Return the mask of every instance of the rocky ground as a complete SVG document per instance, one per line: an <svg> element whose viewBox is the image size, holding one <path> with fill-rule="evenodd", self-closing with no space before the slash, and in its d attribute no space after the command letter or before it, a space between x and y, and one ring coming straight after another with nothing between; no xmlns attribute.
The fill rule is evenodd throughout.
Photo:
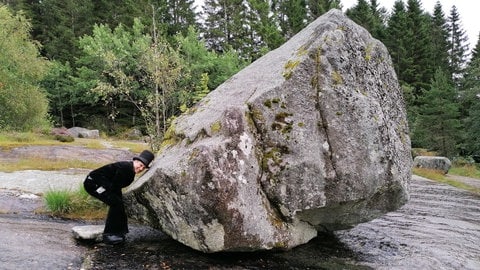
<svg viewBox="0 0 480 270"><path fill-rule="evenodd" d="M159 231L131 222L131 231L124 245L114 247L98 243L78 242L73 239L71 232L73 226L93 223L81 221L60 220L34 212L43 206L41 193L54 186L68 188L77 187L84 177L86 172L69 170L60 172L27 171L10 173L0 173L0 259L0 269L275 269L460 269L480 269L480 198L470 193L416 176L412 180L410 201L402 208L370 222L361 224L350 230L336 232L330 235L321 235L307 244L286 252L228 253L206 254L197 252L176 242ZM479 179L459 178L471 185L480 185Z"/></svg>

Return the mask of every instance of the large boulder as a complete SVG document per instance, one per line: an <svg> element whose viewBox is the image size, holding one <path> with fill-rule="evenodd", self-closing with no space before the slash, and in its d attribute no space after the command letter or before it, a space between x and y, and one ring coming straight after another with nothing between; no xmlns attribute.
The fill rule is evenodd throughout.
<svg viewBox="0 0 480 270"><path fill-rule="evenodd" d="M279 48L270 52L231 78L208 95L189 113L176 119L167 133L161 150L149 171L134 183L126 193L127 208L130 216L162 230L185 245L204 252L288 249L307 242L319 232L346 229L401 207L408 199L408 189L412 164L406 114L401 91L386 47L338 10L333 10L319 18Z"/></svg>
<svg viewBox="0 0 480 270"><path fill-rule="evenodd" d="M437 156L416 156L414 159L413 163L413 167L418 168L430 169L435 170L441 171L442 173L447 174L451 166L451 162L447 157Z"/></svg>

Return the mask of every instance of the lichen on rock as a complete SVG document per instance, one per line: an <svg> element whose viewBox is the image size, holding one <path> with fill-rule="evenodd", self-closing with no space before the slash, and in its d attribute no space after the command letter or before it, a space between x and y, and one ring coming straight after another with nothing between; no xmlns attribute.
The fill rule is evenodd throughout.
<svg viewBox="0 0 480 270"><path fill-rule="evenodd" d="M289 249L307 242L320 231L345 229L370 220L400 207L407 201L411 167L410 142L402 94L386 47L338 10L331 10L312 23L279 48L270 52L241 71L206 96L192 111L175 119L173 138L158 154L151 169L130 187L125 197L130 216L162 230L185 245L204 252Z"/></svg>

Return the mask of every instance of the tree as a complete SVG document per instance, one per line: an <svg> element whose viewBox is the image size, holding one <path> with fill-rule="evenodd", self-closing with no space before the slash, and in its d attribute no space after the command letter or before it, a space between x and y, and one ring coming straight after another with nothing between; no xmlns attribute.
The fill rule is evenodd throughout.
<svg viewBox="0 0 480 270"><path fill-rule="evenodd" d="M331 9L336 8L341 10L342 8L341 1L339 0L308 0L307 3L308 9L308 13L309 21L312 21L327 12Z"/></svg>
<svg viewBox="0 0 480 270"><path fill-rule="evenodd" d="M461 125L459 119L459 107L457 99L457 94L447 75L439 68L436 72L434 77L431 83L431 87L422 98L424 105L419 108L419 114L415 124L415 138L421 141L420 145L439 152L439 154L449 157L455 156L458 152L458 143L461 137Z"/></svg>
<svg viewBox="0 0 480 270"><path fill-rule="evenodd" d="M76 102L73 100L74 94L74 87L71 79L72 71L70 64L67 62L65 65L56 61L52 61L52 67L50 70L41 82L42 87L47 90L47 93L49 101L51 115L55 118L54 121L63 127L66 126L65 115L64 111L70 108L70 115L73 116L72 107ZM75 120L72 116L72 125L75 126Z"/></svg>
<svg viewBox="0 0 480 270"><path fill-rule="evenodd" d="M455 83L455 86L458 87L459 82L462 76L465 67L468 49L468 44L466 43L468 39L464 30L462 29L460 21L460 17L456 8L456 6L452 6L449 17L448 16L450 34L449 49L450 71L452 75L452 78Z"/></svg>
<svg viewBox="0 0 480 270"><path fill-rule="evenodd" d="M101 100L110 108L109 117L114 123L120 111L117 105L123 102L129 102L140 112L148 133L151 137L152 149L156 150L168 123L168 119L172 114L172 110L169 110L173 94L176 89L175 83L179 80L182 68L177 51L170 47L168 43L160 37L156 28L152 30L153 36L143 34L145 26L136 18L131 32L121 25L112 30L105 25L95 26L92 36L86 36L80 39L80 44L86 55L81 61L92 69L99 71L100 76L91 78L90 81L96 82L90 90L97 100Z"/></svg>
<svg viewBox="0 0 480 270"><path fill-rule="evenodd" d="M449 38L449 34L447 21L443 12L440 2L436 2L434 9L432 20L431 34L432 38L432 63L435 68L440 68L446 72L450 72L449 63L448 49L449 47L448 42Z"/></svg>
<svg viewBox="0 0 480 270"><path fill-rule="evenodd" d="M25 17L20 13L12 15L6 6L0 6L0 120L0 129L5 130L28 130L34 128L40 128L48 126L47 115L48 103L45 93L40 87L38 82L40 81L49 68L49 62L40 56L39 51L39 44L33 41L30 36L31 25Z"/></svg>
<svg viewBox="0 0 480 270"><path fill-rule="evenodd" d="M460 95L462 107L462 116L465 122L465 126L470 128L465 130L466 134L466 138L464 144L465 153L478 156L480 155L480 138L478 135L480 132L480 56L478 53L480 49L480 40L479 38L476 45L472 52L472 56L465 70L464 76L461 81L461 90Z"/></svg>
<svg viewBox="0 0 480 270"><path fill-rule="evenodd" d="M248 59L255 60L265 53L278 47L284 43L284 39L279 28L277 18L271 11L268 0L248 0L249 11L247 12L248 20L250 23L250 38L252 46L250 50L251 51Z"/></svg>
<svg viewBox="0 0 480 270"><path fill-rule="evenodd" d="M247 7L243 0L206 0L204 6L204 17L205 21L203 27L204 37L208 47L220 53L225 52L232 48L238 51L243 55L248 55L242 53L246 46L245 37L246 39L245 28L248 24L246 20L246 15Z"/></svg>
<svg viewBox="0 0 480 270"><path fill-rule="evenodd" d="M431 49L432 42L430 33L431 19L429 15L423 11L419 0L407 0L407 26L411 35L407 36L408 40L406 42L406 56L410 59L410 64L405 75L406 82L414 87L416 96L422 96L422 92L428 89L435 70L432 64Z"/></svg>
<svg viewBox="0 0 480 270"><path fill-rule="evenodd" d="M192 91L180 93L181 97L181 105L191 106L199 99L197 98L205 93L216 88L222 83L248 64L248 62L244 61L235 51L230 50L225 53L221 54L208 50L203 39L198 38L198 34L191 26L187 36L177 35L176 39L183 64L185 70L185 74L179 83L181 84L180 91L187 89L191 89Z"/></svg>
<svg viewBox="0 0 480 270"><path fill-rule="evenodd" d="M388 26L386 30L386 36L385 43L390 53L397 76L400 84L407 84L407 76L409 68L413 61L407 54L407 48L410 40L407 38L413 36L412 30L407 27L407 18L406 7L403 1L399 0L395 2L390 18L388 21Z"/></svg>
<svg viewBox="0 0 480 270"><path fill-rule="evenodd" d="M306 26L308 22L307 13L307 7L306 0L272 0L272 10L278 17L279 25L282 31L284 38L287 40L293 36L301 30Z"/></svg>
<svg viewBox="0 0 480 270"><path fill-rule="evenodd" d="M166 37L172 38L178 34L182 34L186 35L190 26L199 26L196 20L197 13L194 9L195 0L163 0L161 1L154 1L154 5L158 14L156 17L160 25L158 28L160 29L160 32L165 33Z"/></svg>
<svg viewBox="0 0 480 270"><path fill-rule="evenodd" d="M44 45L42 54L51 60L56 60L62 62L68 61L72 62L80 52L77 42L79 37L90 32L94 21L93 12L94 8L91 0L82 1L68 0L45 0L32 3L34 25L33 34L34 38L38 40Z"/></svg>
<svg viewBox="0 0 480 270"><path fill-rule="evenodd" d="M385 36L386 26L385 28L386 13L387 13L385 8L380 8L376 0L370 0L370 3L364 0L358 0L357 5L351 8L346 11L346 15L353 20L358 24L362 26L366 29L376 38L381 40L385 40Z"/></svg>
<svg viewBox="0 0 480 270"><path fill-rule="evenodd" d="M150 37L143 34L144 27L139 20L135 20L134 24L131 30L121 25L112 30L106 25L95 25L92 36L85 36L80 39L79 43L84 53L78 60L77 65L81 67L77 70L77 89L85 96L89 95L91 103L96 104L100 101L104 102L105 106L102 106L111 122L110 129L116 129L116 123L119 115L127 102L133 105L133 100L145 98L144 92L140 91L142 86L142 74L139 68L138 63L141 56L147 49L151 43ZM136 118L132 117L130 125L135 125ZM129 111L127 115L133 115Z"/></svg>
<svg viewBox="0 0 480 270"><path fill-rule="evenodd" d="M173 49L166 41L160 39L158 29L157 31L155 20L155 10L152 14L153 27L152 32L153 36L152 43L141 57L140 64L145 72L145 80L147 83L147 89L151 89L146 98L146 104L141 101L133 101L140 110L147 124L147 129L151 138L151 145L153 150L159 150L160 144L168 126L168 119L170 115L167 112L169 106L167 104L170 97L176 89L176 85L181 76L182 66L178 51Z"/></svg>

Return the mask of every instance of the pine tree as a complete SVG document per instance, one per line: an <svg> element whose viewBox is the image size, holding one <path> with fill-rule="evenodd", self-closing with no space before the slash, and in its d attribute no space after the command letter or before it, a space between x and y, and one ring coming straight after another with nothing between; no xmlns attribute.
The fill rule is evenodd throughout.
<svg viewBox="0 0 480 270"><path fill-rule="evenodd" d="M325 13L334 8L342 10L341 0L307 0L309 23Z"/></svg>
<svg viewBox="0 0 480 270"><path fill-rule="evenodd" d="M477 42L476 46L472 49L471 55L471 59L475 59L479 57L480 49L480 32L477 38Z"/></svg>
<svg viewBox="0 0 480 270"><path fill-rule="evenodd" d="M450 71L452 75L452 78L455 83L455 86L458 87L459 82L463 75L467 57L468 48L466 32L462 28L459 14L457 10L456 6L452 6L449 17L448 16L450 34L449 49L449 53Z"/></svg>
<svg viewBox="0 0 480 270"><path fill-rule="evenodd" d="M64 62L68 61L72 62L75 57L79 55L80 51L78 47L78 37L91 32L91 28L94 22L92 14L94 9L92 1L88 0L80 2L72 0L45 0L34 3L32 9L34 14L33 21L35 22L32 35L35 39L40 41L43 46L43 55L50 59Z"/></svg>
<svg viewBox="0 0 480 270"><path fill-rule="evenodd" d="M357 23L365 28L376 38L381 40L385 40L385 33L386 29L385 27L386 13L387 13L385 8L380 8L376 0L370 0L370 4L365 0L358 0L357 5L351 8L346 11L346 15Z"/></svg>
<svg viewBox="0 0 480 270"><path fill-rule="evenodd" d="M407 5L407 22L408 34L406 43L406 55L411 61L409 64L405 77L405 81L414 87L414 94L418 97L422 96L423 92L424 91L429 88L429 84L434 75L435 70L432 64L431 44L432 44L430 32L431 18L422 8L419 0L408 0Z"/></svg>
<svg viewBox="0 0 480 270"><path fill-rule="evenodd" d="M152 5L156 8L158 13L157 17L160 24L159 26L163 33L168 37L172 37L179 33L185 35L187 34L189 26L193 26L197 27L199 26L196 21L197 14L194 7L195 1L193 0L161 0L159 1L153 1Z"/></svg>
<svg viewBox="0 0 480 270"><path fill-rule="evenodd" d="M278 17L279 25L282 31L283 36L287 40L293 36L301 30L306 26L308 21L307 12L307 7L306 0L272 0L272 10Z"/></svg>
<svg viewBox="0 0 480 270"><path fill-rule="evenodd" d="M403 1L399 0L395 2L390 18L388 21L388 26L386 30L386 38L384 42L388 49L392 58L393 63L399 82L403 85L409 83L408 77L409 67L412 64L413 60L407 53L407 48L413 34L411 29L407 27L407 18L406 7Z"/></svg>
<svg viewBox="0 0 480 270"><path fill-rule="evenodd" d="M439 154L449 157L455 156L458 152L457 148L460 137L461 127L459 119L459 108L457 100L457 94L444 71L438 68L431 83L431 87L422 98L424 105L419 110L419 115L415 124L415 138L419 144L432 150L438 151Z"/></svg>
<svg viewBox="0 0 480 270"><path fill-rule="evenodd" d="M446 72L450 71L449 67L448 58L448 38L449 34L447 21L443 12L440 2L437 2L434 7L434 12L433 12L431 33L432 37L432 63L435 68L440 68Z"/></svg>
<svg viewBox="0 0 480 270"><path fill-rule="evenodd" d="M228 51L230 47L237 50L242 50L245 45L245 28L248 24L246 22L246 12L247 8L242 0L206 0L204 4L204 17L205 21L203 27L204 37L209 48L219 52L224 52Z"/></svg>
<svg viewBox="0 0 480 270"><path fill-rule="evenodd" d="M250 38L252 47L249 59L254 60L258 58L263 54L278 47L284 43L284 39L280 31L279 31L277 19L271 12L269 4L269 0L248 0L249 7L248 16L248 20L250 23L250 30L251 28Z"/></svg>
<svg viewBox="0 0 480 270"><path fill-rule="evenodd" d="M465 70L464 76L462 79L460 95L462 104L462 118L465 119L465 126L470 128L465 130L466 134L466 138L464 144L464 149L466 149L466 154L470 154L480 156L480 138L478 135L480 132L480 56L478 53L480 49L480 38L472 52L472 56Z"/></svg>

